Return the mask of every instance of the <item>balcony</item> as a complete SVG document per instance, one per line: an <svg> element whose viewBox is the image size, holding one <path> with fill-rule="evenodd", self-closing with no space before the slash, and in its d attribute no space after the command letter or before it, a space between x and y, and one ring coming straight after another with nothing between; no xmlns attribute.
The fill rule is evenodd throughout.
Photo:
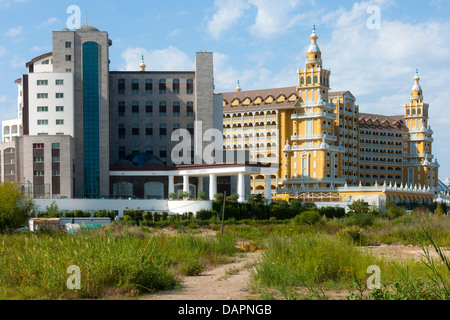
<svg viewBox="0 0 450 320"><path fill-rule="evenodd" d="M296 120L294 119L320 118L324 117L332 120L336 120L336 116L334 113L322 112L313 112L311 113L296 113L291 115L291 119Z"/></svg>
<svg viewBox="0 0 450 320"><path fill-rule="evenodd" d="M322 134L318 134L320 135L295 135L291 136L291 140L294 141L316 140L322 140L325 136ZM326 141L332 141L336 142L337 141L337 137L328 135L326 137Z"/></svg>

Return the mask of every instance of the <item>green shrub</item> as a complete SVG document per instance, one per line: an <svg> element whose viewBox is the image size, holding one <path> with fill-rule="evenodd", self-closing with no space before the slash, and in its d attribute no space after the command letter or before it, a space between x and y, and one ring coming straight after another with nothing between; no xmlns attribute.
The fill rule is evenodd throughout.
<svg viewBox="0 0 450 320"><path fill-rule="evenodd" d="M199 211L198 210L196 217L199 220L209 220L213 217L215 217L217 216L216 212L212 210L207 210L203 209Z"/></svg>
<svg viewBox="0 0 450 320"><path fill-rule="evenodd" d="M345 208L339 207L323 207L319 209L319 213L329 219L337 218L341 218L345 216Z"/></svg>
<svg viewBox="0 0 450 320"><path fill-rule="evenodd" d="M336 236L339 238L349 240L359 245L366 245L367 238L366 237L363 229L357 226L350 226L352 227L347 227L342 229L337 232Z"/></svg>
<svg viewBox="0 0 450 320"><path fill-rule="evenodd" d="M294 218L294 223L299 224L307 224L312 225L316 224L321 220L321 216L319 212L315 211L306 211L298 215Z"/></svg>

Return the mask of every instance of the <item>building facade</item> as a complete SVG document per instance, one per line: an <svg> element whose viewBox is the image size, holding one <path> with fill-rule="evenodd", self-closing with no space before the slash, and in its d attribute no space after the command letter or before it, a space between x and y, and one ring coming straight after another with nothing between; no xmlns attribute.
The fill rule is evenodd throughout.
<svg viewBox="0 0 450 320"><path fill-rule="evenodd" d="M305 68L298 71L299 79L298 85L293 87L246 91L242 91L239 82L235 92L223 93L224 123L224 150L249 149L252 157L263 162L280 164L277 175L272 176L271 195L288 194L305 199L344 201L344 195L355 196L366 195L374 191L384 195L384 200L393 200L397 202L428 202L433 200L433 192L438 186L438 164L432 153L433 133L429 125L428 106L424 101L418 71L415 76L410 102L405 105L405 115L390 116L362 113L351 91L330 92L331 72L323 67L322 53L317 43L318 37L314 28L306 57ZM251 177L252 193L267 193L263 177L255 175Z"/></svg>
<svg viewBox="0 0 450 320"><path fill-rule="evenodd" d="M194 71L147 71L143 56L140 64L136 63L137 71L110 71L109 49L113 45L107 33L87 24L75 30L54 31L52 39L53 51L34 58L26 64L28 72L16 81L18 88L18 118L2 123L3 140L0 144L0 166L1 180L15 181L22 185L25 191L37 198L82 198L87 199L114 198L167 199L170 194L184 192L196 199L204 190L212 200L216 192L238 193L241 201L245 201L245 195L250 193L248 176L255 172L270 176L274 171L262 165L251 164L245 157L228 162L219 161L214 163L204 161L205 152L222 151L222 100L222 96L214 93L214 75L213 52L196 52ZM185 148L179 146L182 141Z"/></svg>

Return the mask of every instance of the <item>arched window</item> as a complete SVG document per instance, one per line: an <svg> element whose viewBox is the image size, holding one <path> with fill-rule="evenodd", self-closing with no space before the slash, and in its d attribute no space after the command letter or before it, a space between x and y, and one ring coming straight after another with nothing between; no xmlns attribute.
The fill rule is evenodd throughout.
<svg viewBox="0 0 450 320"><path fill-rule="evenodd" d="M144 184L144 198L147 199L164 199L164 184L161 182L149 182Z"/></svg>
<svg viewBox="0 0 450 320"><path fill-rule="evenodd" d="M316 76L314 76L313 81L315 83L319 82L318 81L318 77Z"/></svg>
<svg viewBox="0 0 450 320"><path fill-rule="evenodd" d="M410 115L410 111L411 110L407 109L406 114L409 115Z"/></svg>
<svg viewBox="0 0 450 320"><path fill-rule="evenodd" d="M307 77L306 83L309 84L311 84L311 77Z"/></svg>
<svg viewBox="0 0 450 320"><path fill-rule="evenodd" d="M114 198L122 197L126 197L133 196L133 184L129 182L118 182L113 184L113 194Z"/></svg>
<svg viewBox="0 0 450 320"><path fill-rule="evenodd" d="M414 109L412 109L412 115L416 115L416 110Z"/></svg>

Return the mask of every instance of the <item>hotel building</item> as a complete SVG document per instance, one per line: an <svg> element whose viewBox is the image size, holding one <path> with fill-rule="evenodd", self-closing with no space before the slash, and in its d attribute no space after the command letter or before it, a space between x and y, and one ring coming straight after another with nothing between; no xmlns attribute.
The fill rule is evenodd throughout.
<svg viewBox="0 0 450 320"><path fill-rule="evenodd" d="M405 114L392 116L361 113L355 98L350 91L334 92L330 90L331 72L324 68L321 51L317 43L318 37L314 28L306 55L305 69L298 71L298 86L247 91L241 89L239 82L235 92L223 93L223 107L224 149L229 150L249 149L252 159L263 162L280 164L278 174L271 176L271 191L267 190L267 178L256 174L251 177L252 193L271 193L272 197L283 195L310 201L342 201L362 198L383 205L386 201L423 203L433 201L438 185L438 163L432 153L433 134L429 122L429 106L424 100L418 72L416 73L409 103L404 106Z"/></svg>

